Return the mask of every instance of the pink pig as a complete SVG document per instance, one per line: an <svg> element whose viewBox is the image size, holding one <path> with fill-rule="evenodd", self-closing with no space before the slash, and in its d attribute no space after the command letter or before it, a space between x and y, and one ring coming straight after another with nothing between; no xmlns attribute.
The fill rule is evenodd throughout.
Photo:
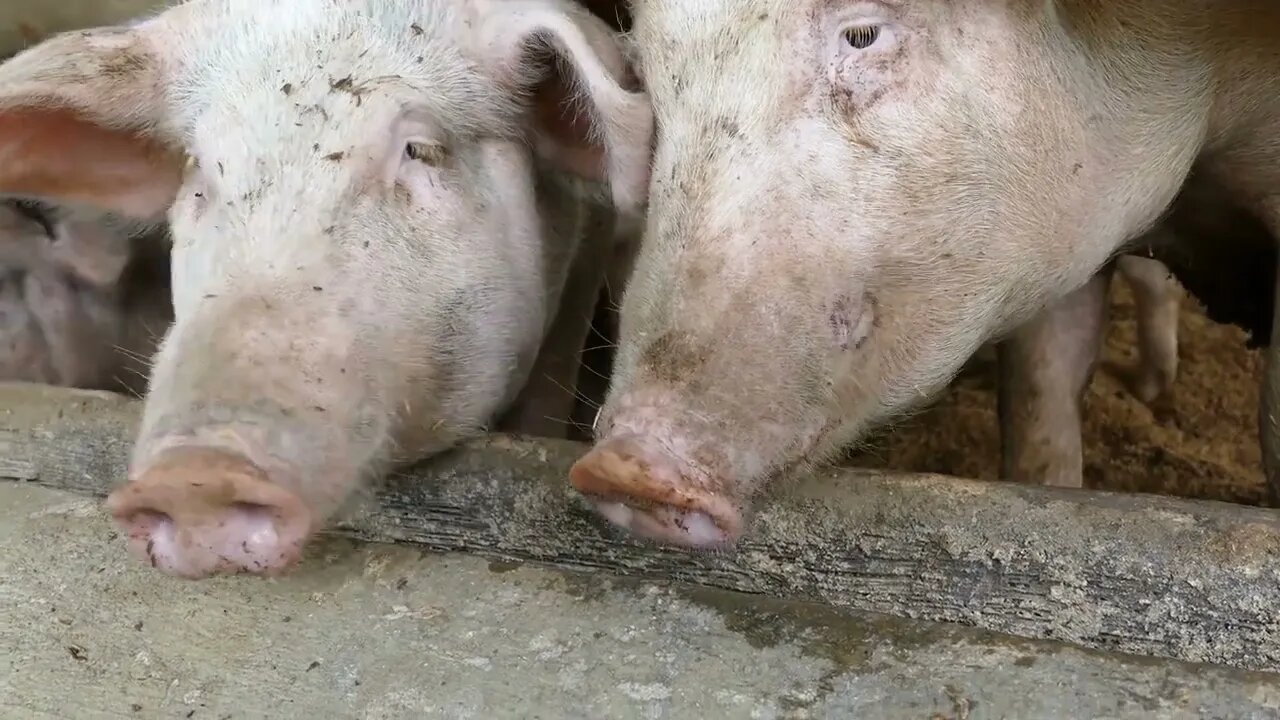
<svg viewBox="0 0 1280 720"><path fill-rule="evenodd" d="M173 239L173 323L156 357L128 481L107 500L137 556L166 572L193 578L224 572L278 573L294 565L309 539L360 487L395 463L428 457L509 417L536 422L551 413L527 409L550 388L571 402L576 362L615 238L640 217L648 180L653 120L646 95L636 90L618 37L602 21L568 0L191 0L135 24L58 35L0 65L0 191L83 203L140 218L166 211Z"/></svg>

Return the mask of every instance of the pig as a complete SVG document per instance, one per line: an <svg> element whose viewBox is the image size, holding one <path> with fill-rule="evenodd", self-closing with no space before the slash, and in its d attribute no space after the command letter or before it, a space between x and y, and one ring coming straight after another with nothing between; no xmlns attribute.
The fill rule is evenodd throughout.
<svg viewBox="0 0 1280 720"><path fill-rule="evenodd" d="M137 218L163 212L172 236L173 321L156 354L126 481L106 501L135 555L166 573L192 579L227 573L280 575L296 565L309 539L374 481L398 464L429 457L512 416L542 378L533 375L547 349L558 351L564 317L581 349L598 284L569 282L572 271L604 272L580 257L612 253L613 234L638 225L647 193L653 117L614 32L579 5L561 0L191 0L133 24L60 34L24 51L0 68L0 192L83 203ZM597 237L582 234L602 195L613 219Z"/></svg>
<svg viewBox="0 0 1280 720"><path fill-rule="evenodd" d="M1125 278L1133 291L1137 319L1138 359L1130 366L1112 365L1110 369L1134 396L1160 414L1168 412L1177 368L1177 329L1180 291L1176 279L1159 259L1127 253L1106 264L1083 289L1029 324L1016 329L1009 338L995 346L999 376L997 400L1001 445L1000 478L1022 483L1081 488L1084 480L1082 424L1084 399L1100 357L1105 337L1110 282L1115 273ZM1163 223L1140 239L1139 246L1166 248L1177 239Z"/></svg>
<svg viewBox="0 0 1280 720"><path fill-rule="evenodd" d="M138 223L90 211L11 199L0 202L0 380L29 382L140 395L145 391L146 372L159 340L171 320L167 239L163 227Z"/></svg>
<svg viewBox="0 0 1280 720"><path fill-rule="evenodd" d="M1178 324L1181 288L1169 268L1157 258L1129 253L1116 259L1116 270L1127 282L1133 295L1136 314L1138 357L1136 362L1131 368L1117 368L1130 391L1143 403L1152 404L1168 397L1176 378L1178 365ZM1165 245L1176 243L1176 238L1151 238Z"/></svg>
<svg viewBox="0 0 1280 720"><path fill-rule="evenodd" d="M1280 206L1272 189L1280 177L1280 145L1273 141L1280 109L1280 57L1272 51L1280 26L1280 5L1253 0L1206 4L1185 0L1104 3L1081 0L913 0L846 2L759 0L637 0L631 4L635 68L651 98L658 127L646 227L620 310L620 344L606 401L595 421L595 444L569 472L569 480L610 523L643 538L695 548L727 547L741 539L754 501L781 476L828 459L877 425L901 416L935 395L984 342L1002 340L1002 357L1037 360L1027 348L1045 337L1060 339L1054 382L1028 385L1042 407L1069 406L1088 367L1110 261L1158 223L1190 176L1225 187L1276 232ZM1018 431L1035 440L1035 426Z"/></svg>

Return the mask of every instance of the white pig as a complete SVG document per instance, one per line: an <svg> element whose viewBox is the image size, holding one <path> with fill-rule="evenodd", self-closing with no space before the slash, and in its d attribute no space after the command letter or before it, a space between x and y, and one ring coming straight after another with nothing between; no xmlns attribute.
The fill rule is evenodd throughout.
<svg viewBox="0 0 1280 720"><path fill-rule="evenodd" d="M1134 295L1139 358L1131 365L1113 365L1111 369L1135 397L1157 409L1169 402L1178 362L1177 334L1180 287L1168 268L1159 259L1127 254L1104 266L1085 287L1032 322L1018 328L996 347L999 377L998 396L1001 448L1000 477L1018 482L1078 488L1083 486L1083 401L1102 353L1109 310L1108 300L1111 278L1116 272L1126 279ZM1141 247L1165 249L1179 239L1163 222L1139 241Z"/></svg>
<svg viewBox="0 0 1280 720"><path fill-rule="evenodd" d="M1085 357L1096 323L1104 265L1157 223L1191 173L1225 186L1275 231L1280 229L1280 145L1274 139L1280 124L1280 5L1262 0L1097 2L1092 0L638 0L632 3L636 67L653 102L658 134L645 236L621 306L620 346L608 398L597 420L597 444L571 471L571 481L614 523L648 538L700 547L723 545L741 537L752 501L775 477L824 459L933 396L983 343L1006 336L1014 346L1039 336L1059 337L1077 369ZM1071 403L1073 381L1043 387L1045 403Z"/></svg>
<svg viewBox="0 0 1280 720"><path fill-rule="evenodd" d="M131 222L92 211L16 200L0 201L0 380L36 382L62 386L113 391L139 395L144 391L149 361L171 319L167 238L162 227Z"/></svg>
<svg viewBox="0 0 1280 720"><path fill-rule="evenodd" d="M74 200L141 217L166 210L172 233L174 322L156 357L127 483L107 500L137 555L164 571L191 578L223 572L278 573L294 565L307 541L359 486L395 462L424 458L482 431L503 412L519 417L520 394L543 381L532 370L564 303L580 349L598 283L585 299L568 297L565 288L580 252L610 252L611 236L582 238L593 182L605 182L621 227L641 214L648 181L652 118L646 95L634 88L618 39L605 24L568 0L192 0L134 25L63 34L25 51L0 68L0 192Z"/></svg>

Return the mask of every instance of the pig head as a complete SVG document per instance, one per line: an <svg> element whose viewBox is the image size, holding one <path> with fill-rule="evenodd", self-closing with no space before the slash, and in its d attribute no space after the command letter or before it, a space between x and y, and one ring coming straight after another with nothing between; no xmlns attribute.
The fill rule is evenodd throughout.
<svg viewBox="0 0 1280 720"><path fill-rule="evenodd" d="M930 0L879 2L637 0L632 3L636 65L653 102L658 131L646 231L621 307L620 342L609 396L597 419L597 445L571 471L571 481L614 523L646 537L702 548L740 538L750 502L772 477L833 456L875 426L917 408L944 386L982 343L999 338L1085 283L1132 239L1154 226L1198 160L1259 198L1273 191L1277 146L1248 129L1276 113L1275 101L1256 103L1243 98L1276 97L1274 56L1263 28L1280 29L1280 12L1262 2L1230 2L1231 13L1173 0L1126 3Z"/></svg>
<svg viewBox="0 0 1280 720"><path fill-rule="evenodd" d="M277 573L295 564L305 543L361 485L394 463L426 457L482 430L515 401L535 362L580 244L585 183L605 183L620 214L637 217L647 188L651 117L646 96L625 87L627 67L614 34L585 10L562 0L355 0L193 0L133 25L57 35L0 66L0 191L80 202L139 217L166 211L173 238L173 323L157 354L127 483L107 500L137 555L166 572L194 578L221 572Z"/></svg>

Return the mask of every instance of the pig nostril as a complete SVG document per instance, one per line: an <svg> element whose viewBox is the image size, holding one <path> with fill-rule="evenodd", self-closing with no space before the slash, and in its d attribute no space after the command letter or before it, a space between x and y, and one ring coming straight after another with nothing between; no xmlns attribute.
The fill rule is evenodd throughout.
<svg viewBox="0 0 1280 720"><path fill-rule="evenodd" d="M238 521L244 523L244 544L251 547L268 545L276 543L279 535L275 523L279 515L278 509L258 504L240 502L232 504L229 513L221 522L221 526L225 528L229 521Z"/></svg>
<svg viewBox="0 0 1280 720"><path fill-rule="evenodd" d="M166 513L152 509L142 509L127 516L124 520L128 528L131 537L148 537L157 532L162 532L173 527L173 519Z"/></svg>

